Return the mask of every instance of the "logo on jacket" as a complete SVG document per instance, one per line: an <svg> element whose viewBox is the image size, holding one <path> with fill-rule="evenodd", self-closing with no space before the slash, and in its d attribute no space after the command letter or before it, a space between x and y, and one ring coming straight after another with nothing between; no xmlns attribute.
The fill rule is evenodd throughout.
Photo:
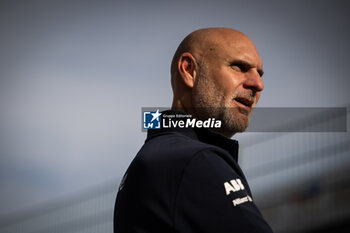
<svg viewBox="0 0 350 233"><path fill-rule="evenodd" d="M224 183L225 191L226 191L226 195L230 195L231 192L237 192L245 189L244 185L243 184L240 179L232 179L231 181L227 182ZM243 197L234 198L236 199L232 200L233 206L236 206L247 202L251 202L253 201L251 197L248 195L247 195Z"/></svg>
<svg viewBox="0 0 350 233"><path fill-rule="evenodd" d="M143 114L143 128L146 129L160 129L161 127L161 123L160 116L163 114L159 113L159 109L156 110L158 111L144 111Z"/></svg>
<svg viewBox="0 0 350 233"><path fill-rule="evenodd" d="M229 182L225 182L224 185L226 193L226 195L228 195L232 192L236 192L242 190L244 190L245 189L243 184L242 183L240 179L233 179Z"/></svg>

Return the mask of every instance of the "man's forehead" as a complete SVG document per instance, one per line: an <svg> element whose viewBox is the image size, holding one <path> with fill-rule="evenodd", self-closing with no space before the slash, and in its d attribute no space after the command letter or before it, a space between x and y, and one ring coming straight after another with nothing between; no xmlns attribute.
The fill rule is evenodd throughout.
<svg viewBox="0 0 350 233"><path fill-rule="evenodd" d="M249 38L245 36L246 37L218 37L210 43L207 44L208 46L206 50L207 55L213 56L224 60L229 62L233 60L241 60L256 66L262 66L262 61L256 48Z"/></svg>
<svg viewBox="0 0 350 233"><path fill-rule="evenodd" d="M227 56L226 59L230 59L232 60L236 59L238 60L242 60L248 63L258 66L262 66L262 61L257 50L255 46L251 43L251 45L241 46L233 46L225 49L224 51L226 52L225 55Z"/></svg>

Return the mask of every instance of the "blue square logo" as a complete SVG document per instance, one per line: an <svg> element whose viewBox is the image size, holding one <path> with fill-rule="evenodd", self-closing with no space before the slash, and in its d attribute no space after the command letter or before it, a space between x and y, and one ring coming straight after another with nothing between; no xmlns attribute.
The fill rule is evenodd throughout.
<svg viewBox="0 0 350 233"><path fill-rule="evenodd" d="M146 129L160 129L161 127L161 113L159 113L159 109L156 110L158 111L144 111L143 114L143 128Z"/></svg>

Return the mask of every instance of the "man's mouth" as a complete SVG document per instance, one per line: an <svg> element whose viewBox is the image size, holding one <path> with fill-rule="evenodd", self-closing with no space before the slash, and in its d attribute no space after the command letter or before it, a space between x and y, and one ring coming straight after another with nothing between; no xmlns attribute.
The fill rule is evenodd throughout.
<svg viewBox="0 0 350 233"><path fill-rule="evenodd" d="M251 108L254 102L255 101L246 98L240 97L236 97L234 100L242 105L243 105L247 107Z"/></svg>

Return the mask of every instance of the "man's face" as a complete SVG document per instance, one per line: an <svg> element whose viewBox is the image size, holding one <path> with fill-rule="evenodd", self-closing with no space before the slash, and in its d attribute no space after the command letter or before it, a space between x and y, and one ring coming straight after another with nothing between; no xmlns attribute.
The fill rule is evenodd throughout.
<svg viewBox="0 0 350 233"><path fill-rule="evenodd" d="M253 43L247 37L243 37L230 40L227 38L220 40L213 46L206 51L202 58L203 63L200 66L200 70L193 89L192 96L192 103L199 118L205 119L211 117L222 120L222 128L221 130L224 135L231 136L237 132L243 132L248 126L250 117L253 109L257 103L264 86L261 77L263 72L261 59Z"/></svg>

